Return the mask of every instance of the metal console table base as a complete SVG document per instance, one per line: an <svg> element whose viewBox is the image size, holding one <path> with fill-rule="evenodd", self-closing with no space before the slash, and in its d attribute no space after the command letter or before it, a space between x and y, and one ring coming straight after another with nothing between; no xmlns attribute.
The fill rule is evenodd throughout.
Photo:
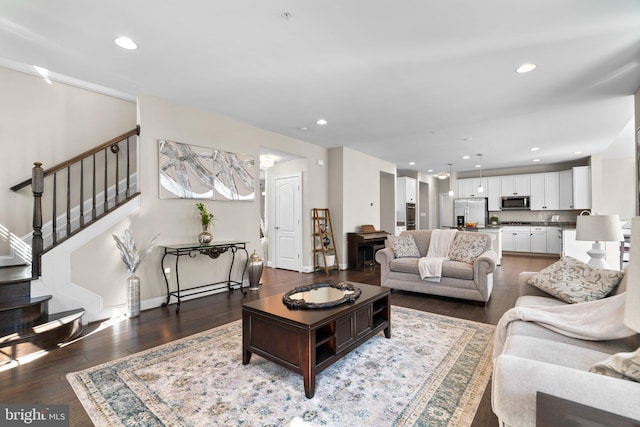
<svg viewBox="0 0 640 427"><path fill-rule="evenodd" d="M247 242L237 241L226 241L222 242L212 242L206 245L190 244L186 244L162 246L165 250L161 260L161 266L167 291L167 300L161 306L167 306L170 302L172 296L177 299L176 313L179 313L182 297L190 296L215 290L210 288L217 285L226 285L229 291L234 291L234 285L239 285L239 288L243 295L247 295L247 291L243 288L244 277L248 262L249 256L246 247ZM199 255L205 255L214 260L218 258L223 254L228 252L232 254L227 280L223 281L196 286L181 290L179 276L179 261L181 257L186 256L193 259ZM165 268L165 260L168 255L175 256L176 291L171 291ZM240 250L244 251L245 255L245 264L242 270L242 276L240 281L235 281L231 279L232 272L235 261L236 253Z"/></svg>

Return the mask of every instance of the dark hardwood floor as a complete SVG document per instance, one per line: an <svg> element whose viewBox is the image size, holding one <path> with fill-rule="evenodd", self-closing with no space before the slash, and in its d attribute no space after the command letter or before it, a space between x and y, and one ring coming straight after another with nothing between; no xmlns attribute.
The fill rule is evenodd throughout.
<svg viewBox="0 0 640 427"><path fill-rule="evenodd" d="M175 305L143 311L138 318L100 322L88 325L82 337L35 360L0 372L0 402L7 403L59 404L66 403L70 405L71 426L91 426L91 422L67 381L66 374L125 356L241 318L241 306L243 302L285 291L297 286L321 282L327 279L347 280L380 285L379 267L366 271L335 271L328 275L323 273L307 274L266 268L263 275L263 284L258 292L250 292L244 297L237 291L183 301L180 314L175 314ZM494 275L494 288L490 301L483 307L464 301L399 291L393 291L391 302L396 305L495 325L504 312L512 307L517 297L517 278L520 271L537 271L554 262L558 258L504 255L502 265ZM491 410L489 384L474 419L473 427L495 427L498 423Z"/></svg>

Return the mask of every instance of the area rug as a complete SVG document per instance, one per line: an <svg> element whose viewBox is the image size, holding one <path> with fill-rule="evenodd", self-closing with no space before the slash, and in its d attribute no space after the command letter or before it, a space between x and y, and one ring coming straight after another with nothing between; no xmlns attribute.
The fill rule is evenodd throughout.
<svg viewBox="0 0 640 427"><path fill-rule="evenodd" d="M249 365L242 365L242 324L238 321L66 376L93 422L98 426L375 426L470 426L492 371L491 358L494 326L393 306L391 336L388 340L380 333L316 376L316 394L311 400L305 397L302 377L254 354Z"/></svg>

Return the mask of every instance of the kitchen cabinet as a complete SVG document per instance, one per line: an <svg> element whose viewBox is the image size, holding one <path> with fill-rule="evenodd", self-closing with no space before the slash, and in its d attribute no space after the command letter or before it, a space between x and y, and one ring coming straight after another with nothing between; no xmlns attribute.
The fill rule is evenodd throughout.
<svg viewBox="0 0 640 427"><path fill-rule="evenodd" d="M530 239L530 251L536 253L547 253L547 227L535 226L531 226Z"/></svg>
<svg viewBox="0 0 640 427"><path fill-rule="evenodd" d="M562 227L546 226L547 248L546 252L550 254L562 254Z"/></svg>
<svg viewBox="0 0 640 427"><path fill-rule="evenodd" d="M503 229L502 251L527 252L531 252L531 227L527 226L505 226Z"/></svg>
<svg viewBox="0 0 640 427"><path fill-rule="evenodd" d="M531 210L559 210L559 172L548 172L550 173L532 174L530 177L530 204Z"/></svg>
<svg viewBox="0 0 640 427"><path fill-rule="evenodd" d="M517 195L526 196L530 196L530 175L511 175L507 176L502 176L501 185L501 190L502 196L512 196Z"/></svg>
<svg viewBox="0 0 640 427"><path fill-rule="evenodd" d="M398 206L404 206L408 203L416 203L417 195L417 181L415 178L407 177L397 177L397 194Z"/></svg>
<svg viewBox="0 0 640 427"><path fill-rule="evenodd" d="M591 209L592 205L591 194L591 166L582 166L572 168L573 180L573 209Z"/></svg>
<svg viewBox="0 0 640 427"><path fill-rule="evenodd" d="M573 170L568 170L559 172L559 210L572 210L574 205L573 202Z"/></svg>
<svg viewBox="0 0 640 427"><path fill-rule="evenodd" d="M486 197L488 184L487 178L468 178L457 180L457 191L456 198L465 198L482 197ZM477 190L481 182L484 190L482 193Z"/></svg>
<svg viewBox="0 0 640 427"><path fill-rule="evenodd" d="M501 210L502 182L502 177L488 177L487 180L487 187L486 192L488 200L488 211L499 211Z"/></svg>

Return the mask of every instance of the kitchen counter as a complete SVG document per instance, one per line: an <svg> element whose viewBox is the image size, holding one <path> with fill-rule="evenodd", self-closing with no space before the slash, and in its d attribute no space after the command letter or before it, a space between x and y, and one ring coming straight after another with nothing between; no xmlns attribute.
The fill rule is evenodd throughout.
<svg viewBox="0 0 640 427"><path fill-rule="evenodd" d="M497 224L502 227L507 226L547 226L564 228L575 229L577 224L574 222L563 222L541 221L523 221L521 222L507 222Z"/></svg>

